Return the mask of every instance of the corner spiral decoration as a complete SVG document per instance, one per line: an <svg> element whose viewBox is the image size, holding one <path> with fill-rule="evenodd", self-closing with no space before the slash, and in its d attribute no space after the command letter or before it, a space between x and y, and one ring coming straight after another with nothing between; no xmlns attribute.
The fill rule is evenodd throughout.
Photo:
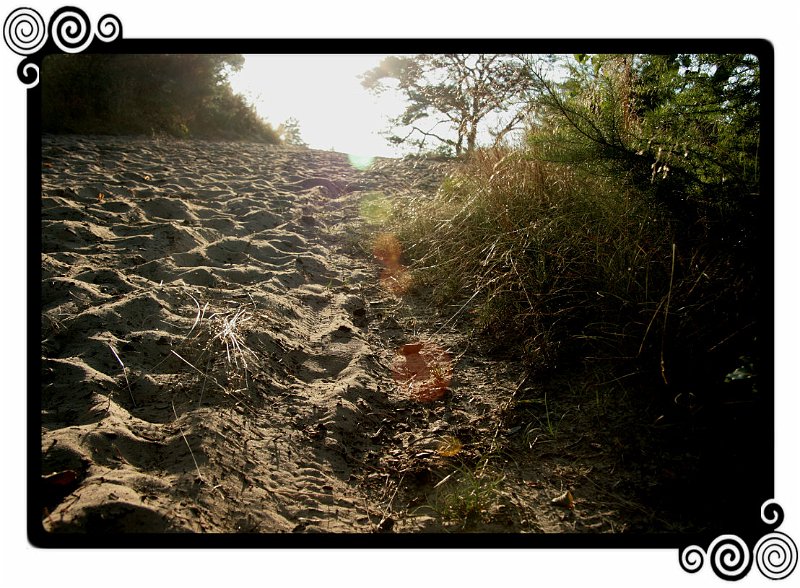
<svg viewBox="0 0 800 588"><path fill-rule="evenodd" d="M774 530L781 525L784 517L783 510L773 499L764 503L761 508L761 518L771 531L759 539L752 548L741 538L735 535L722 535L712 541L707 550L695 545L689 546L680 550L679 557L680 566L687 572L694 573L701 570L707 558L715 575L726 580L735 581L747 576L754 562L763 576L773 580L783 579L792 574L796 567L798 559L798 548L788 535Z"/></svg>
<svg viewBox="0 0 800 588"><path fill-rule="evenodd" d="M87 49L96 40L107 43L115 40L122 36L122 24L115 15L107 14L98 19L93 33L91 22L87 14L79 8L67 6L56 10L47 25L38 11L26 7L18 8L9 14L5 21L3 29L3 38L10 49L20 55L26 56L16 70L21 82L30 88L36 86L39 81L39 66L44 52L52 52L53 47L65 53L78 53Z"/></svg>

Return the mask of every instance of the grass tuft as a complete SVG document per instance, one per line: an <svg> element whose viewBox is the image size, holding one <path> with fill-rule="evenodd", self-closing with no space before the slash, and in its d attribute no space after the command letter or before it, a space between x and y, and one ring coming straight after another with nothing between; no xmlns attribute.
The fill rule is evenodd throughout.
<svg viewBox="0 0 800 588"><path fill-rule="evenodd" d="M429 506L445 521L457 524L463 528L467 528L472 524L489 519L493 509L499 503L500 491L504 476L490 469L459 466L436 485L430 499Z"/></svg>
<svg viewBox="0 0 800 588"><path fill-rule="evenodd" d="M533 160L528 153L497 149L479 152L446 181L433 199L415 201L395 215L403 250L415 260L412 268L417 284L433 286L438 304L474 303L470 311L480 330L499 346L510 344L528 359L543 363L554 362L560 347L579 340L617 346L620 339L629 340L635 332L620 324L620 313L627 311L629 321L641 321L639 313L661 294L658 288L670 242L668 225L655 205L634 194L617 190L604 177L580 176L567 166Z"/></svg>
<svg viewBox="0 0 800 588"><path fill-rule="evenodd" d="M431 293L433 302L448 310L449 322L468 317L491 351L522 359L529 369L552 370L585 361L601 361L628 374L636 372L666 388L688 382L718 385L736 364L741 349L752 348L753 307L742 302L753 292L751 274L730 272L738 263L726 249L689 238L670 210L651 194L585 166L538 159L539 151L499 149L479 150L447 177L434 197L416 196L393 208L391 227L417 291Z"/></svg>

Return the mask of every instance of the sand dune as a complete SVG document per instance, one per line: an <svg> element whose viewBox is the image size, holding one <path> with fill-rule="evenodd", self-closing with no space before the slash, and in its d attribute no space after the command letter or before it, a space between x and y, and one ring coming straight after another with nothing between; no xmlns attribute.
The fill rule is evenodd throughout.
<svg viewBox="0 0 800 588"><path fill-rule="evenodd" d="M42 528L51 533L226 532L400 532L469 530L525 532L615 531L633 520L616 515L594 485L583 484L578 518L551 502L568 484L577 484L593 466L576 457L565 461L552 445L530 452L545 430L506 426L504 414L525 376L522 366L485 359L448 308L441 314L413 297L399 242L380 225L390 207L431 195L453 164L428 160L376 160L366 170L354 166L344 154L236 143L131 138L43 136L42 164L41 347L42 504ZM562 426L558 445L571 451L590 442L583 432ZM517 449L514 468L496 441L507 436ZM596 464L596 442L585 453Z"/></svg>
<svg viewBox="0 0 800 588"><path fill-rule="evenodd" d="M395 386L381 356L387 354L368 333L371 307L382 302L376 279L378 269L359 241L361 196L434 187L437 173L413 173L390 160L378 160L369 171L359 171L339 153L272 148L264 145L122 138L44 137L42 181L42 460L49 500L44 506L44 528L49 531L370 531L379 512L354 482L352 454L368 446L367 430L379 428L381 407L387 407Z"/></svg>

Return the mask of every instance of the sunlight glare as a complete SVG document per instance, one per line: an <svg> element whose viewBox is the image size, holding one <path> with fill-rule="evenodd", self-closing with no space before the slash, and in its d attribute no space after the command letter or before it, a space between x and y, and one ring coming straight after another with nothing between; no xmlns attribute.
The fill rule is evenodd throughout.
<svg viewBox="0 0 800 588"><path fill-rule="evenodd" d="M362 197L359 206L360 215L364 220L373 225L386 223L392 215L392 202L387 196L380 192L370 192Z"/></svg>
<svg viewBox="0 0 800 588"><path fill-rule="evenodd" d="M372 156L360 155L348 154L348 159L351 165L357 169L362 170L367 170L372 164L375 158Z"/></svg>
<svg viewBox="0 0 800 588"><path fill-rule="evenodd" d="M291 117L297 119L302 139L310 148L373 156L396 157L401 155L396 147L389 145L381 134L388 126L388 120L403 111L403 102L391 92L378 97L362 87L358 76L378 65L384 56L364 54L298 54L246 54L244 67L228 76L234 91L243 94L255 107L260 116L276 128ZM364 162L364 156L359 156L353 163L356 167Z"/></svg>

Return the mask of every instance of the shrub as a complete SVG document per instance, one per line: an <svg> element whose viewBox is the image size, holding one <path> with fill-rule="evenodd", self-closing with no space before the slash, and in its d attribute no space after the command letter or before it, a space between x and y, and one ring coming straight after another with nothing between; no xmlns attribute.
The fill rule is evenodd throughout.
<svg viewBox="0 0 800 588"><path fill-rule="evenodd" d="M94 134L144 134L163 133L179 137L193 136L207 138L248 139L274 143L281 141L270 125L263 121L241 95L235 94L227 81L227 71L241 67L244 58L236 55L154 54L64 54L53 54L44 58L42 70L42 128L43 132Z"/></svg>
<svg viewBox="0 0 800 588"><path fill-rule="evenodd" d="M536 122L529 131L525 150L492 149L477 152L450 176L433 199L415 199L404 209L395 206L400 238L418 284L432 287L436 301L451 305L453 314L467 308L494 346L544 367L581 357L623 361L627 370L647 373L667 386L670 399L676 389L717 397L726 377L745 364L759 371L760 351L769 327L762 319L765 269L759 269L769 245L755 229L759 226L758 63L752 56L603 56L579 59L564 82L558 85L544 81Z"/></svg>
<svg viewBox="0 0 800 588"><path fill-rule="evenodd" d="M421 283L433 286L437 302L459 304L472 297L475 304L472 312L481 331L493 341L496 349L504 348L540 364L552 364L563 351L587 340L617 355L627 353L641 341L645 311L655 306L665 294L669 276L671 256L671 225L659 207L642 195L629 190L620 192L607 179L577 174L572 167L533 160L530 153L496 150L482 151L448 178L432 201L417 201L401 212L399 234L407 253L415 258L415 278Z"/></svg>

